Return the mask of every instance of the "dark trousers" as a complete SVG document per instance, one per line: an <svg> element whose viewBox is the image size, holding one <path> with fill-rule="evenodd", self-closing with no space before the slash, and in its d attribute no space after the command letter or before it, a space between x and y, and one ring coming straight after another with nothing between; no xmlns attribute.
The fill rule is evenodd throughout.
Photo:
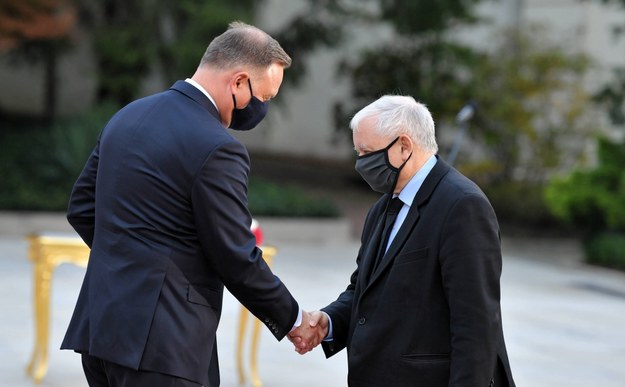
<svg viewBox="0 0 625 387"><path fill-rule="evenodd" d="M200 384L184 379L170 375L147 371L139 371L118 365L86 354L82 354L82 363L84 372L88 383L90 387L195 387L201 387Z"/></svg>

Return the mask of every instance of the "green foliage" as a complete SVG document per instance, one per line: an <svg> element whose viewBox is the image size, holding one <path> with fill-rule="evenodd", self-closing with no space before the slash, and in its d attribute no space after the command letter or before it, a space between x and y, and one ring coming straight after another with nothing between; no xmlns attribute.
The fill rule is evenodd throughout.
<svg viewBox="0 0 625 387"><path fill-rule="evenodd" d="M484 189L496 213L499 220L503 223L522 225L527 228L547 229L556 227L557 223L556 219L549 211L544 196L544 186L541 184L530 184L525 182L513 181L509 181L485 186Z"/></svg>
<svg viewBox="0 0 625 387"><path fill-rule="evenodd" d="M0 177L0 208L7 209L22 209L26 208L45 209L46 202L58 200L56 193L52 193L53 189L47 191L48 182L43 180L38 170L39 166L45 164L45 159L40 152L48 146L48 140L41 135L41 129L37 123L17 123L4 121L0 133ZM46 193L39 195L34 192Z"/></svg>
<svg viewBox="0 0 625 387"><path fill-rule="evenodd" d="M601 137L598 141L598 166L591 170L576 170L566 176L551 181L546 191L546 200L551 211L555 216L574 226L584 234L584 245L587 262L621 269L625 269L625 168L625 142L611 141Z"/></svg>
<svg viewBox="0 0 625 387"><path fill-rule="evenodd" d="M312 197L296 187L279 185L257 178L250 178L249 193L248 198L250 211L254 216L321 217L325 218L330 217L339 217L339 210L327 199L321 199Z"/></svg>
<svg viewBox="0 0 625 387"><path fill-rule="evenodd" d="M625 65L621 64L619 66L615 66L613 70L613 79L607 82L604 86L595 96L596 100L604 105L613 124L619 126L622 130L625 126ZM625 23L621 22L621 24L609 25L616 38L622 39L625 34ZM609 6L613 4L620 5L620 12L625 11L625 0L597 0Z"/></svg>
<svg viewBox="0 0 625 387"><path fill-rule="evenodd" d="M229 23L235 20L251 22L257 8L263 5L263 1L247 0L232 1L228 0L215 0L211 1L195 0L183 0L177 1L159 0L158 12L155 16L158 21L152 33L155 37L154 44L158 54L156 58L163 72L164 77L167 81L189 77L195 71L206 48L212 39L227 29Z"/></svg>
<svg viewBox="0 0 625 387"><path fill-rule="evenodd" d="M336 128L349 135L348 122L355 112L381 95L391 93L411 95L425 103L435 118L439 135L453 126L456 113L469 100L475 101L478 107L467 142L461 150L459 169L472 170L490 165L485 184L497 184L518 179L533 184L544 182L552 173L569 168L583 158L587 138L597 130L596 120L588 106L592 101L580 82L590 67L589 59L582 55L569 53L560 45L550 42L545 29L535 26L522 33L497 32L487 52L481 52L452 40L443 30L475 21L473 6L478 2L443 1L435 4L425 1L380 1L382 12L379 18L390 22L399 35L365 51L355 58L343 60L338 74L352 80L352 100L338 102L334 108ZM437 17L421 23L415 22L414 18L426 18L433 9L438 11ZM446 144L441 143L441 154L445 154Z"/></svg>
<svg viewBox="0 0 625 387"><path fill-rule="evenodd" d="M440 33L453 27L458 23L465 23L475 21L474 6L482 0L447 0L429 1L407 0L379 0L382 13L382 19L392 22L399 33L406 35L420 34L426 32L431 32Z"/></svg>
<svg viewBox="0 0 625 387"><path fill-rule="evenodd" d="M397 35L361 52L357 57L342 60L339 69L339 75L352 80L352 100L338 102L334 107L336 127L351 136L347 129L349 120L356 111L382 95L392 93L410 95L427 104L434 117L453 117L457 111L471 96L468 76L475 67L479 66L481 55L473 49L453 41L446 32L452 25L456 27L472 23L475 19L473 8L480 0L465 1L449 0L433 2L425 0L374 0L366 2L378 6L380 13L371 15L371 19L380 24L387 22Z"/></svg>
<svg viewBox="0 0 625 387"><path fill-rule="evenodd" d="M316 50L323 47L335 47L342 42L346 34L345 29L349 22L363 17L364 13L359 6L350 5L350 0L308 0L306 5L282 27L277 31L271 33L293 59L291 67L285 74L285 83L295 86L299 85L307 71L307 58Z"/></svg>
<svg viewBox="0 0 625 387"><path fill-rule="evenodd" d="M96 143L98 135L118 107L112 103L104 103L81 115L57 123L50 128L50 153L48 157L50 161L41 171L46 175L53 177L66 176L68 182L73 183L80 173L85 163Z"/></svg>
<svg viewBox="0 0 625 387"><path fill-rule="evenodd" d="M352 78L352 103L340 102L335 106L337 126L343 129L348 127L348 122L355 112L383 94L394 93L414 96L426 103L434 116L450 116L455 114L456 108L469 98L463 77L478 61L478 55L467 48L450 42L438 41L420 41L416 39L403 40L398 39L394 43L364 51L356 61L343 61L339 69L339 75ZM398 66L399 62L407 65Z"/></svg>
<svg viewBox="0 0 625 387"><path fill-rule="evenodd" d="M114 100L121 104L126 104L133 100L142 81L141 75L146 74L149 70L149 64L151 45L143 43L150 40L150 36L147 30L138 24L132 24L125 28L117 28L117 26L106 26L96 32L94 36L94 48L99 69L98 74L98 85L97 94L100 101L110 99Z"/></svg>
<svg viewBox="0 0 625 387"><path fill-rule="evenodd" d="M606 107L611 121L616 125L625 125L625 67L621 68L617 68L613 70L613 79L607 84L595 95L595 99Z"/></svg>
<svg viewBox="0 0 625 387"><path fill-rule="evenodd" d="M229 23L235 20L251 23L258 8L263 5L263 1L247 0L216 0L208 2L201 0L186 0L176 1L158 0L156 5L149 2L130 2L123 0L83 0L79 2L83 16L83 27L92 31L94 35L94 47L98 65L98 97L100 101L110 99L124 105L137 97L142 83L148 73L156 69L162 72L162 77L168 82L190 76L195 71L206 48L212 39L227 29ZM307 70L305 58L318 47L334 46L342 40L347 15L358 11L346 5L346 0L309 0L304 8L277 31L269 31L282 45L287 53L295 59L285 78L285 84L298 84Z"/></svg>
<svg viewBox="0 0 625 387"><path fill-rule="evenodd" d="M579 80L583 78L589 68L589 59L582 55L569 53L558 44L549 41L545 28L535 26L522 33L513 35L502 33L495 43L493 52L486 56L472 70L471 93L478 104L478 110L471 127L471 138L481 144L481 149L486 152L486 157L502 167L491 178L496 182L518 179L532 183L546 181L552 173L568 169L582 160L587 140L598 130L594 114L588 107L592 101L591 95L585 91ZM509 49L511 40L516 42L514 50Z"/></svg>
<svg viewBox="0 0 625 387"><path fill-rule="evenodd" d="M95 54L98 67L98 87L97 96L99 101L112 100L123 105L138 97L140 86L150 72L154 70L162 71L163 78L169 82L192 75L204 51L211 40L226 29L229 23L234 20L250 21L256 8L262 2L250 0L231 1L227 0L216 0L208 2L200 0L142 2L119 0L82 0L78 2L82 16L83 27L93 33Z"/></svg>
<svg viewBox="0 0 625 387"><path fill-rule="evenodd" d="M0 132L1 151L0 156L0 175L4 176L0 183L0 208L14 210L65 210L70 191L84 164L95 144L97 135L104 125L115 108L111 105L102 105L83 115L73 118L60 120L50 127L37 123L26 123L22 121L4 122L3 126L7 129Z"/></svg>
<svg viewBox="0 0 625 387"><path fill-rule="evenodd" d="M549 207L555 216L576 226L590 235L607 230L625 232L625 168L625 155L623 143L615 142L603 138L599 141L598 158L598 165L595 169L587 171L577 170L562 178L552 180L546 191L546 199Z"/></svg>
<svg viewBox="0 0 625 387"><path fill-rule="evenodd" d="M585 253L587 258L587 261L594 264L625 270L625 234L621 233L602 233L587 240L584 244Z"/></svg>

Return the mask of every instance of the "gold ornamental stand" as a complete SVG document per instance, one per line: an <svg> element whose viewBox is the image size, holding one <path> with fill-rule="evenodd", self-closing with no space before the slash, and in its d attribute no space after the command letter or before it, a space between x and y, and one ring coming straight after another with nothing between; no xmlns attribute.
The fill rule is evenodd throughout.
<svg viewBox="0 0 625 387"><path fill-rule="evenodd" d="M246 380L243 357L246 331L248 319L251 315L253 319L252 326L252 333L250 347L250 377L253 387L262 387L262 382L259 376L258 369L257 356L260 336L262 323L249 312L245 307L241 306L240 314L239 327L236 356L239 379L239 384L244 384ZM260 248L263 252L263 258L270 267L277 250L272 247L265 246Z"/></svg>
<svg viewBox="0 0 625 387"><path fill-rule="evenodd" d="M34 347L31 359L27 367L27 373L33 378L36 383L40 383L47 372L48 366L48 352L50 309L50 291L53 272L56 267L63 263L72 263L83 267L87 265L90 250L86 244L78 237L71 234L43 234L31 234L27 238L30 244L29 257L34 266L33 282L34 286L34 312L35 334Z"/></svg>

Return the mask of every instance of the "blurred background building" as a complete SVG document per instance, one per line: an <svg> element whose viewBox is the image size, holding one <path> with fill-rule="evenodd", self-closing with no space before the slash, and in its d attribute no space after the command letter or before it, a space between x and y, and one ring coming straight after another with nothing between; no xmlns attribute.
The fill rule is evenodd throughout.
<svg viewBox="0 0 625 387"><path fill-rule="evenodd" d="M340 60L355 55L364 47L371 47L393 38L394 31L385 23L374 23L369 20L362 20L346 26L346 36L337 47L317 47L304 58L293 57L294 61L306 60L307 72L297 88L285 88L279 109L273 106L269 119L256 130L239 136L251 150L326 159L350 159L353 155L348 136L337 136L334 107L337 101L350 99L350 78L336 73ZM588 55L592 61L592 69L578 82L588 88L589 92L596 91L609 80L613 68L625 62L625 39L615 39L612 26L617 26L623 19L624 12L616 4L609 6L596 1L562 0L501 0L479 2L475 13L482 19L478 24L449 29L455 38L481 50L494 49L497 36L503 30L529 28L536 25L543 25L545 38L559 43L571 50ZM59 57L57 68L58 87L57 96L58 115L64 116L88 110L96 101L97 71L92 46L93 38L83 28L73 40L73 48ZM44 108L45 69L43 63L14 65L3 61L0 65L0 111L19 112L25 114L41 114ZM269 32L278 31L309 6L306 0L266 0L261 2L252 22ZM176 80L165 78L158 65L136 75L141 81L141 90L137 95L145 95L163 90ZM206 45L209 40L205 37L198 37ZM395 63L398 67L411 65L408 63ZM401 89L386 91L400 93Z"/></svg>

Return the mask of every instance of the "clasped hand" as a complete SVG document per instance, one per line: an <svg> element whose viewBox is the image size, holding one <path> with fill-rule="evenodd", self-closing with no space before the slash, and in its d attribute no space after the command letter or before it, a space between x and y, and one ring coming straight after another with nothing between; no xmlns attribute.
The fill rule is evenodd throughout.
<svg viewBox="0 0 625 387"><path fill-rule="evenodd" d="M302 321L299 327L294 329L287 335L288 339L292 342L297 352L302 355L312 350L324 340L328 333L328 328L329 324L327 315L319 311L309 312L303 311Z"/></svg>

